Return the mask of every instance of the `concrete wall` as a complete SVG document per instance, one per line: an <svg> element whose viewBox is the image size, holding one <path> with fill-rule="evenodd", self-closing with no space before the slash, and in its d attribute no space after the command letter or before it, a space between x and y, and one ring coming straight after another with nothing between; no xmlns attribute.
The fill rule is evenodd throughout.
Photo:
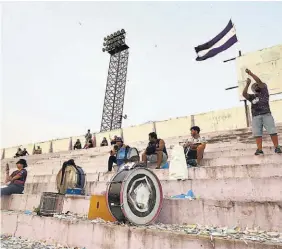
<svg viewBox="0 0 282 249"><path fill-rule="evenodd" d="M194 116L195 124L201 128L201 132L204 133L216 131L221 131L225 130L234 129L244 128L246 127L246 123L245 112L244 107L237 107L235 108L229 109L216 111L200 114L198 114Z"/></svg>
<svg viewBox="0 0 282 249"><path fill-rule="evenodd" d="M237 107L229 109L216 111L178 118L135 126L125 128L106 132L98 133L94 135L98 147L105 136L110 143L109 137L113 138L115 135L123 137L125 142L129 144L140 141L144 141L148 139L148 134L156 129L158 137L166 139L165 138L181 136L185 136L190 134L190 127L195 124L201 128L202 133L235 129L246 128L246 122L244 107ZM272 113L276 122L282 122L282 100L271 101L270 104ZM70 137L65 139L53 140L52 142L53 152L65 151L69 150ZM5 158L13 158L18 148L27 148L29 154L32 154L33 144L18 146L5 149ZM34 144L36 148L39 145L42 149L42 153L49 153L50 145L51 141ZM84 135L72 137L72 146L79 138L83 147L85 143ZM2 156L2 149L1 154Z"/></svg>
<svg viewBox="0 0 282 249"><path fill-rule="evenodd" d="M36 150L37 146L40 146L42 150L42 154L44 154L49 153L51 142L52 141L47 141L45 142L37 143L35 144L35 148Z"/></svg>
<svg viewBox="0 0 282 249"><path fill-rule="evenodd" d="M77 139L79 139L82 145L82 148L85 144L85 135L80 135L82 136L76 136L72 137L72 150L75 143L76 143Z"/></svg>
<svg viewBox="0 0 282 249"><path fill-rule="evenodd" d="M70 138L64 138L66 139L62 139L54 140L52 141L53 151L54 152L67 151L69 150Z"/></svg>
<svg viewBox="0 0 282 249"><path fill-rule="evenodd" d="M270 106L273 116L275 120L275 122L282 122L282 100L278 100L270 102Z"/></svg>
<svg viewBox="0 0 282 249"><path fill-rule="evenodd" d="M137 126L128 127L123 129L123 133L124 141L127 145L128 144L135 142L148 140L148 135L149 133L154 131L154 123L146 123L148 124L144 124Z"/></svg>
<svg viewBox="0 0 282 249"><path fill-rule="evenodd" d="M22 147L20 146L17 146L15 147L6 148L5 151L5 158L13 158L17 151L19 147Z"/></svg>
<svg viewBox="0 0 282 249"><path fill-rule="evenodd" d="M34 144L30 144L21 146L22 148L26 148L26 149L31 156L33 153Z"/></svg>
<svg viewBox="0 0 282 249"><path fill-rule="evenodd" d="M184 136L190 134L191 122L191 116L187 116L185 117L176 118L172 119L163 121L156 122L155 125L158 137L163 138L163 139L166 138L178 136Z"/></svg>
<svg viewBox="0 0 282 249"><path fill-rule="evenodd" d="M249 76L245 73L245 69L249 68L258 75L263 82L267 83L270 94L276 94L282 92L282 83L281 85L282 77L282 44L280 44L275 46L248 53L243 55L236 58L236 63L238 84L239 88L238 89L239 98L242 100L245 98L241 95L246 84L246 80ZM248 93L252 93L251 89L250 87Z"/></svg>
<svg viewBox="0 0 282 249"><path fill-rule="evenodd" d="M103 137L107 137L106 138L108 142L109 145L110 143L110 138L114 138L115 135L119 137L122 137L122 130L120 129L116 129L118 130L113 130L108 132L104 132L95 134L96 140L96 145L99 146L103 139Z"/></svg>

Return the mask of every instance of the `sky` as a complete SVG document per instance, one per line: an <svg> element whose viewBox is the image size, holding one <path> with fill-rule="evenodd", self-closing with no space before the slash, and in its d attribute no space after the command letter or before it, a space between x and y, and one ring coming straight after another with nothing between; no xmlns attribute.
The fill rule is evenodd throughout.
<svg viewBox="0 0 282 249"><path fill-rule="evenodd" d="M12 2L2 3L1 12L1 148L84 134L88 128L93 132L98 132L100 128L110 54L102 52L103 37L122 28L127 32L127 43L130 47L124 112L129 118L123 121L123 127L194 114L244 105L239 99L237 90L224 91L226 87L237 86L236 67L235 62L223 63L224 60L237 56L239 49L245 53L282 43L281 21L282 2L177 2ZM231 17L235 25L239 42L227 51L213 58L203 62L197 62L194 47L208 41L220 32L227 24Z"/></svg>

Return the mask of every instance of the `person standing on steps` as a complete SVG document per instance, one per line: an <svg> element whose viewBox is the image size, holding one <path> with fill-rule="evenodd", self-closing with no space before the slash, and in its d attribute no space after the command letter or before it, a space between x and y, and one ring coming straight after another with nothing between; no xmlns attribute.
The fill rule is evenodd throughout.
<svg viewBox="0 0 282 249"><path fill-rule="evenodd" d="M88 129L88 131L85 136L85 145L89 143L90 140L92 140L92 135L90 131L90 129Z"/></svg>
<svg viewBox="0 0 282 249"><path fill-rule="evenodd" d="M281 148L279 145L277 132L274 120L270 110L269 101L269 94L267 85L261 81L261 79L254 74L248 69L246 69L246 73L252 77L256 82L250 87L254 94L248 94L248 89L251 83L251 79L249 77L247 80L246 85L244 89L242 94L245 99L251 102L252 122L252 128L253 134L256 140L257 145L257 149L254 155L259 155L263 154L262 146L262 142L263 128L264 127L270 136L275 148L275 153L282 153Z"/></svg>

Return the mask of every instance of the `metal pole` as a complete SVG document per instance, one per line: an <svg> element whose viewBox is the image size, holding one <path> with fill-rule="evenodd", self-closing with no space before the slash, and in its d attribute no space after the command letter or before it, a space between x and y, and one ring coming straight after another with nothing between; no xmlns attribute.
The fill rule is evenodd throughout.
<svg viewBox="0 0 282 249"><path fill-rule="evenodd" d="M110 130L112 130L113 122L114 120L113 119L115 111L115 107L114 109L115 106L116 94L118 82L119 70L120 64L120 60L121 52L119 52L118 55L118 62L116 76L115 85L114 92L114 96L112 109L111 120Z"/></svg>
<svg viewBox="0 0 282 249"><path fill-rule="evenodd" d="M245 98L244 103L245 110L246 122L248 128L250 125L250 120L249 109L247 104L247 100ZM239 50L239 57L242 55L241 50Z"/></svg>
<svg viewBox="0 0 282 249"><path fill-rule="evenodd" d="M249 111L247 103L247 100L244 100L245 113L246 117L246 122L248 128L250 126Z"/></svg>
<svg viewBox="0 0 282 249"><path fill-rule="evenodd" d="M250 120L249 109L247 104L247 100L244 100L245 114L247 127L251 126L250 125ZM236 88L238 88L238 86L233 86L235 87L231 87L224 89L226 90L230 90ZM237 59L235 58L237 57L223 61L224 63L227 62ZM241 50L239 50L239 58L242 55Z"/></svg>

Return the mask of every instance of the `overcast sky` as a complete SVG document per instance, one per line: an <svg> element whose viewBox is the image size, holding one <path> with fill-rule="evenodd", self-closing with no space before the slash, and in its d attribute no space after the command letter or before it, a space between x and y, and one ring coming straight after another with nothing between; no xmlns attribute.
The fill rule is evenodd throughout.
<svg viewBox="0 0 282 249"><path fill-rule="evenodd" d="M1 33L2 70L1 77L1 115L2 147L83 134L89 128L94 132L99 131L110 55L102 52L103 37L122 28L127 31L127 40L130 50L124 112L128 117L122 126L129 126L155 120L160 120L243 105L238 100L237 90L225 91L224 88L237 85L235 62L222 63L223 60L236 56L239 48L244 53L279 44L282 40L281 26L282 20L282 2L108 2L18 2L2 4ZM235 25L240 43L219 56L204 62L196 62L194 47L207 41L216 35L226 26L231 17Z"/></svg>

